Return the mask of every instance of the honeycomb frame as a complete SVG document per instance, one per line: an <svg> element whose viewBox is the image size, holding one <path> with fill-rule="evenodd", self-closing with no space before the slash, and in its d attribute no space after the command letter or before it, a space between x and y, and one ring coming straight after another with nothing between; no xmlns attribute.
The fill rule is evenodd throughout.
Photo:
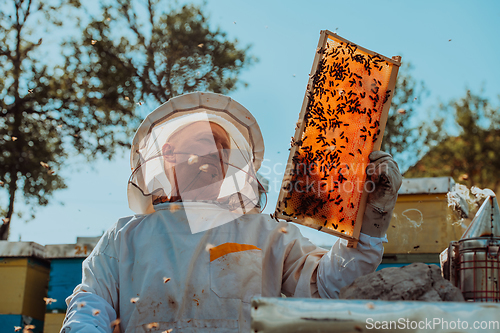
<svg viewBox="0 0 500 333"><path fill-rule="evenodd" d="M395 56L391 59L357 45L327 30L322 30L295 133L292 138L290 152L274 215L275 217L310 227L348 240L348 247L357 247L368 193L366 178L366 168L369 162L368 156L372 151L380 149L384 131L400 65L401 57ZM350 190L345 184L351 184Z"/></svg>

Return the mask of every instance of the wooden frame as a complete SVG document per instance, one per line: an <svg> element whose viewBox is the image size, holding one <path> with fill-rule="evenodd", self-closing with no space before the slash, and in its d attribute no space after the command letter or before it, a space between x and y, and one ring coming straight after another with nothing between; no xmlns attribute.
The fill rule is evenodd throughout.
<svg viewBox="0 0 500 333"><path fill-rule="evenodd" d="M366 168L369 152L380 149L401 58L397 56L391 59L357 45L329 31L321 31L317 49L294 137L292 139L290 153L275 212L276 217L301 224L348 240L348 246L356 247L359 237L368 194L366 187ZM359 165L366 164L362 171L354 171L353 179L363 184L363 189L358 188L357 195L352 180L344 183L343 190L339 187L347 179L342 173L342 160L348 160ZM297 186L302 190L302 179L307 177L307 183L312 176L318 184L317 192L308 182L305 191L298 191ZM337 215L346 217L337 219L332 215L326 216L325 209L336 209L342 205ZM349 133L354 134L358 127L367 134L353 138L348 144ZM344 206L348 202L342 203L347 194L352 199L344 212ZM321 134L312 139L307 135L314 131ZM331 187L327 187L329 178L335 179L338 174L338 181L331 180ZM352 185L350 192L344 189L347 182ZM354 126L350 127L346 119L355 121ZM337 144L337 140L344 139L347 144ZM355 147L360 155L357 159L353 152ZM319 143L323 143L319 149L311 150L313 146L317 148ZM334 200L331 193L339 194ZM349 164L345 162L346 170L350 169ZM353 88L343 89L348 84ZM350 222L344 220L348 215ZM330 87L325 87L327 80ZM301 164L305 170L300 171ZM320 218L326 221L319 223ZM364 124L371 125L368 129ZM323 193L323 188L329 190ZM346 82L347 77L352 79ZM333 169L334 175L330 174Z"/></svg>

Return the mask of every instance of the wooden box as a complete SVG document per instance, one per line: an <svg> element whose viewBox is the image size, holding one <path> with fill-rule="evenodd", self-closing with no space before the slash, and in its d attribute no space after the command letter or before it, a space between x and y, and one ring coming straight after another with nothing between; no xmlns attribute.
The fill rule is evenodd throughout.
<svg viewBox="0 0 500 333"><path fill-rule="evenodd" d="M413 254L433 254L431 262L439 263L439 253L449 246L450 241L459 240L465 229L462 226L462 222L458 220L448 206L447 193L452 190L455 183L451 177L436 177L434 178L420 178L404 179L400 190L390 226L387 232L388 243L384 244L384 258L395 260L399 254L400 259L408 257L402 255Z"/></svg>
<svg viewBox="0 0 500 333"><path fill-rule="evenodd" d="M67 308L65 299L72 294L74 289L82 280L82 263L91 252L98 241L100 237L77 237L77 244L58 244L45 246L45 258L50 260L51 265L49 286L48 287L48 297L56 300L46 306L45 320L44 333L58 333L61 329Z"/></svg>
<svg viewBox="0 0 500 333"><path fill-rule="evenodd" d="M0 241L0 295L2 295L2 300L0 303L0 314L12 314L28 316L43 321L45 310L45 304L44 299L47 295L50 265L43 257L43 246L32 242L14 242Z"/></svg>

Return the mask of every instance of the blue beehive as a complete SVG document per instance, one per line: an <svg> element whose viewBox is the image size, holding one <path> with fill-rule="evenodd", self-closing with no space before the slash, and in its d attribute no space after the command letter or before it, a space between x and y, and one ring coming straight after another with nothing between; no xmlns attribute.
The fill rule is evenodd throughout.
<svg viewBox="0 0 500 333"><path fill-rule="evenodd" d="M60 331L65 315L67 307L65 301L68 296L71 295L75 287L81 282L82 276L82 263L86 257L90 254L100 237L79 237L76 244L67 244L45 245L45 258L49 259L51 263L50 277L48 289L48 297L57 300L52 303L47 305L46 309L45 320L44 333L55 333Z"/></svg>

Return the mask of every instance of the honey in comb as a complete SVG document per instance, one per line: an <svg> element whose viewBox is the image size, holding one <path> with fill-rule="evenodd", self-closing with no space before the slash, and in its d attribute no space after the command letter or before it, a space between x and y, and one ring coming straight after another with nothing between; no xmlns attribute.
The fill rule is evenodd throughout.
<svg viewBox="0 0 500 333"><path fill-rule="evenodd" d="M301 125L300 140L292 140L291 158L292 167L287 169L286 180L283 182L281 200L278 204L281 215L290 220L305 221L307 225L320 229L327 229L348 237L353 237L357 218L366 178L366 167L369 162L368 156L374 149L375 143L381 134L380 124L384 107L391 97L390 81L394 64L389 62L379 55L360 49L354 44L330 35L323 48L317 49L320 56L315 73L311 78L306 96L307 104Z"/></svg>

